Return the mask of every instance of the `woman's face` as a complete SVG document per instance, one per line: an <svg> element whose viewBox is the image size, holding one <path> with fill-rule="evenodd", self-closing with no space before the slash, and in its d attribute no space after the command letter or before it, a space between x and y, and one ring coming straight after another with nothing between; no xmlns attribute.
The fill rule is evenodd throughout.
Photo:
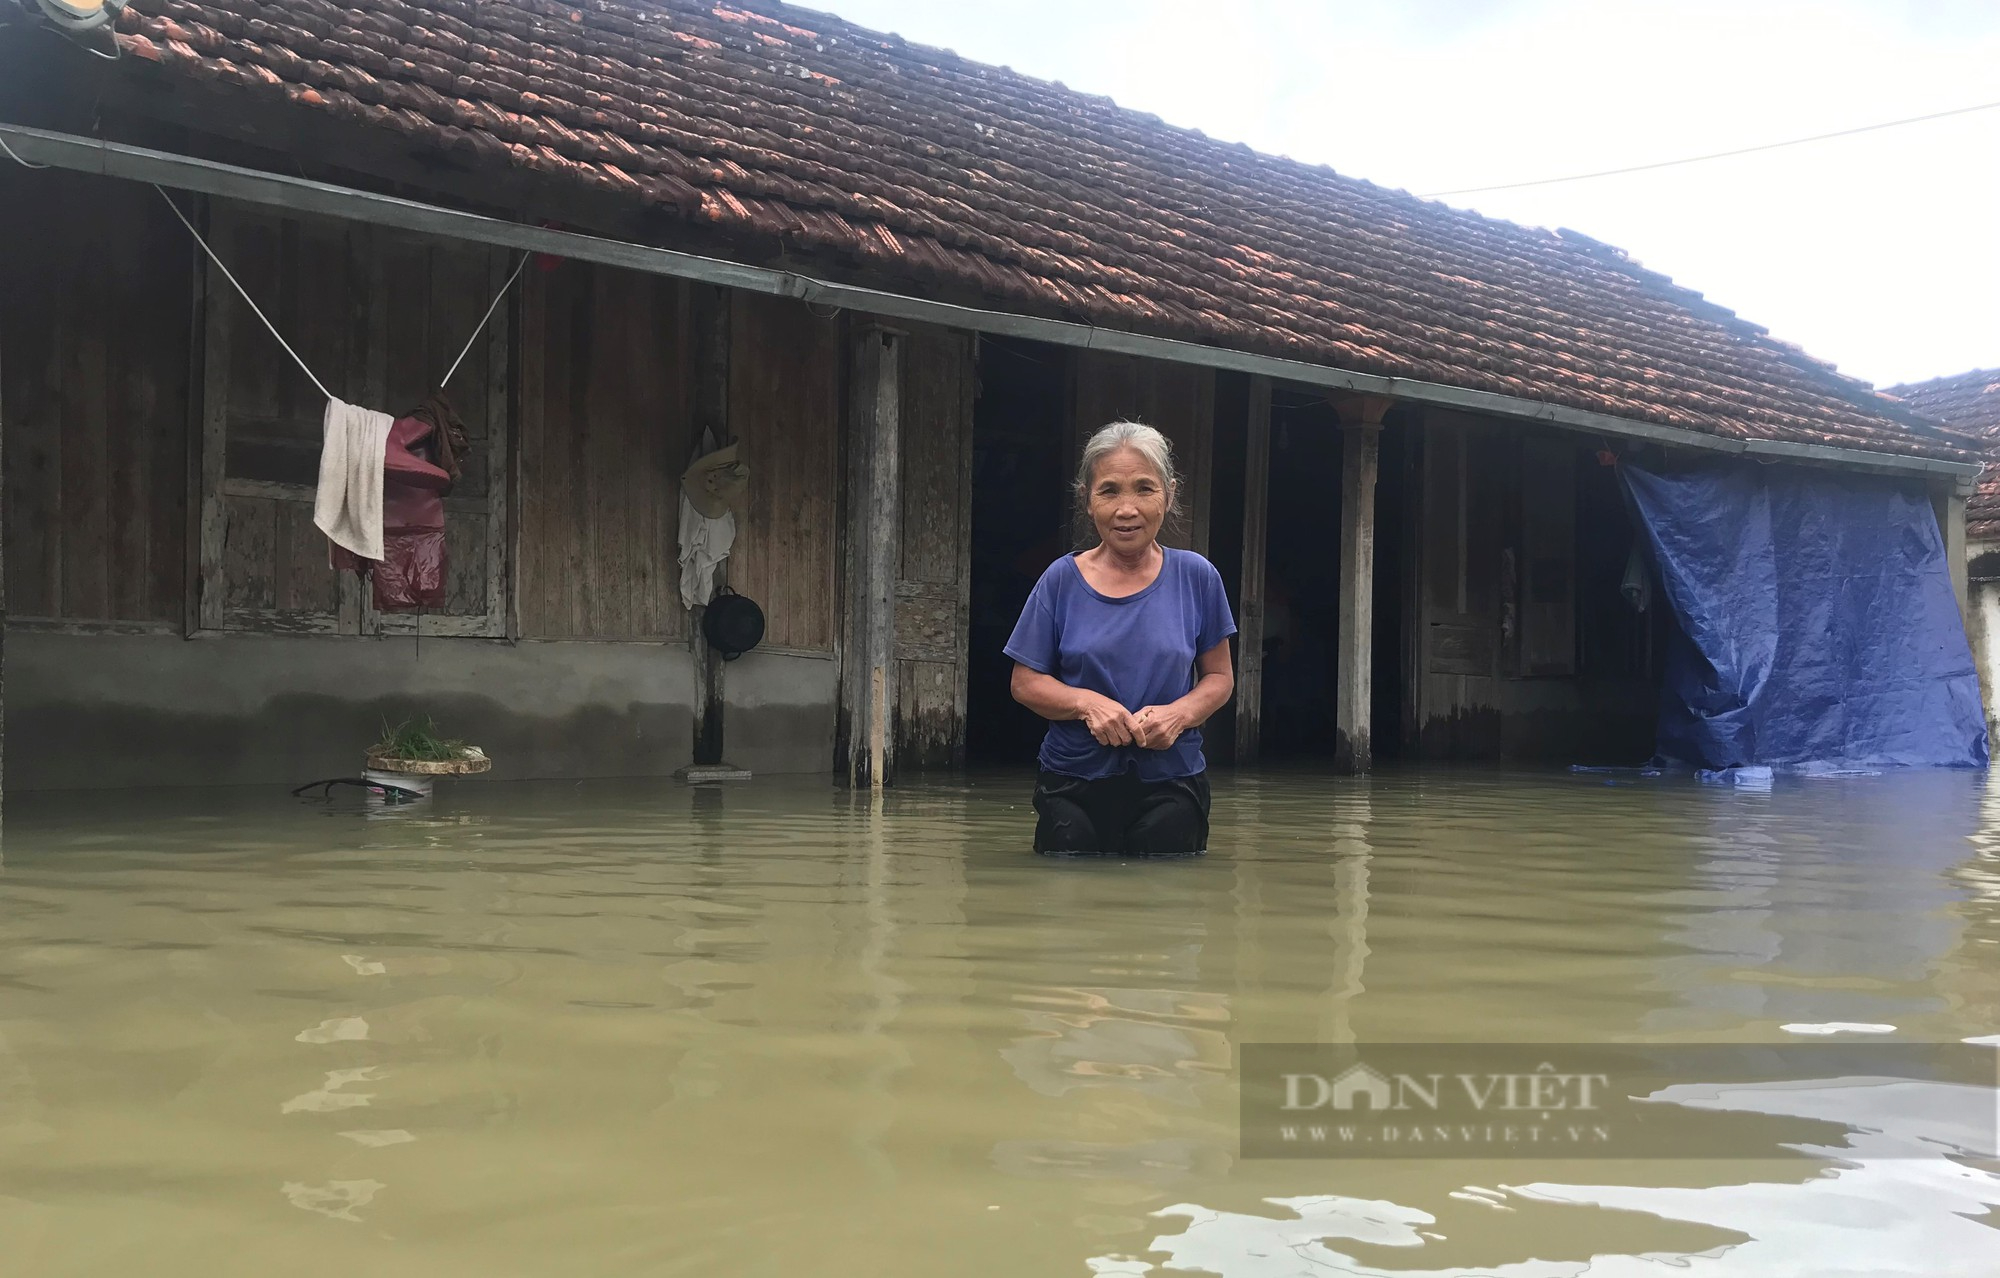
<svg viewBox="0 0 2000 1278"><path fill-rule="evenodd" d="M1155 542L1173 497L1161 475L1132 447L1122 447L1104 456L1097 464L1089 496L1089 512L1100 539L1108 547L1119 553L1137 553Z"/></svg>

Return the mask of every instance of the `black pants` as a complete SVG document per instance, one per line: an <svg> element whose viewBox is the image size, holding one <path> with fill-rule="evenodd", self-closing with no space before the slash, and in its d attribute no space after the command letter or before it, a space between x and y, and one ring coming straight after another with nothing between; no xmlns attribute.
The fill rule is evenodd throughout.
<svg viewBox="0 0 2000 1278"><path fill-rule="evenodd" d="M1144 782L1132 771L1097 780L1083 780L1043 771L1039 775L1032 802L1038 814L1034 849L1041 854L1059 856L1152 857L1201 855L1208 849L1210 789L1205 773L1158 782Z"/></svg>

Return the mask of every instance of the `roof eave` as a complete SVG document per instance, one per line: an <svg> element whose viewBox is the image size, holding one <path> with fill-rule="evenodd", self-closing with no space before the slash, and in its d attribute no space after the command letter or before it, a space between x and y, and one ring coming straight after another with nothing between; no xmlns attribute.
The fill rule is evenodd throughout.
<svg viewBox="0 0 2000 1278"><path fill-rule="evenodd" d="M1967 480L1979 473L1981 464L1926 456L1757 439L1735 439L1634 419L1455 386L1345 370L1336 367L1014 312L990 310L816 279L796 273L510 221L381 194L124 144L0 122L0 137L26 162L143 182L305 213L314 213L524 251L545 253L627 269L857 309L882 316L1253 374L1323 388L1385 394L1411 402L1670 446L1887 472Z"/></svg>

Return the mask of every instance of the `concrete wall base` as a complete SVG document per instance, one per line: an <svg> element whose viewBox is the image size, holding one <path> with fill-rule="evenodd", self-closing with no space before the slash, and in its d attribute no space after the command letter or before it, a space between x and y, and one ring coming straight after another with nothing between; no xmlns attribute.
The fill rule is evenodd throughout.
<svg viewBox="0 0 2000 1278"><path fill-rule="evenodd" d="M289 784L361 772L363 751L388 723L428 713L444 732L482 746L495 762L486 779L669 776L692 761L694 685L690 654L680 645L222 634L187 640L172 636L74 635L11 629L7 635L9 786L14 791L180 785ZM831 768L836 693L832 658L754 652L728 666L726 737L729 760L759 773L825 773Z"/></svg>

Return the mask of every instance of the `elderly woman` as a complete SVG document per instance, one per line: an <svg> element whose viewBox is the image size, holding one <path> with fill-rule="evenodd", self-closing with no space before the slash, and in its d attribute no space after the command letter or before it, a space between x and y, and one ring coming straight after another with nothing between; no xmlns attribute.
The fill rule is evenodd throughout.
<svg viewBox="0 0 2000 1278"><path fill-rule="evenodd" d="M1099 541L1093 548L1060 558L1042 574L1004 651L1014 662L1012 696L1050 723L1038 758L1036 851L1048 855L1159 856L1200 855L1207 850L1210 795L1199 727L1232 697L1233 677L1228 638L1237 631L1218 572L1202 555L1159 545L1161 526L1176 509L1177 489L1170 446L1158 430L1140 423L1116 422L1096 432L1083 450L1075 494Z"/></svg>

